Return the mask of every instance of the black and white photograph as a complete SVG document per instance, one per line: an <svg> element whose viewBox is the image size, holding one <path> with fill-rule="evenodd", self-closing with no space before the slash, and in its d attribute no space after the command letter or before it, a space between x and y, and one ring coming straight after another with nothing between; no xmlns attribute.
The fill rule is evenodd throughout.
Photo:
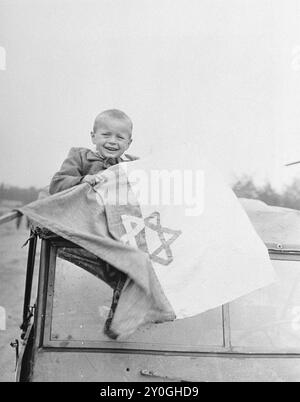
<svg viewBox="0 0 300 402"><path fill-rule="evenodd" d="M200 397L203 382L300 382L300 0L64 0L0 0L0 382L97 383L97 397Z"/></svg>

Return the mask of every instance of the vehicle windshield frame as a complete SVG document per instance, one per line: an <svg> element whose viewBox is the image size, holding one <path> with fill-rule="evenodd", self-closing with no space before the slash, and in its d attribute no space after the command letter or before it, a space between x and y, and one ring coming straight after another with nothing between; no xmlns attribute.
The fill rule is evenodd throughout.
<svg viewBox="0 0 300 402"><path fill-rule="evenodd" d="M222 312L222 320L223 342L223 346L189 346L169 344L156 344L138 342L105 340L63 340L51 339L51 332L54 292L56 263L57 251L59 247L71 245L70 243L63 240L55 240L43 239L42 244L38 303L40 303L37 314L38 318L39 346L44 348L75 349L81 350L90 349L104 351L128 351L139 352L144 351L153 353L166 352L178 354L184 353L201 354L205 353L214 354L265 355L300 355L300 348L281 348L239 347L231 345L230 312L230 303L221 306ZM300 261L300 252L294 252L293 254L285 253L284 250L277 250L271 249L269 253L271 260L279 260Z"/></svg>

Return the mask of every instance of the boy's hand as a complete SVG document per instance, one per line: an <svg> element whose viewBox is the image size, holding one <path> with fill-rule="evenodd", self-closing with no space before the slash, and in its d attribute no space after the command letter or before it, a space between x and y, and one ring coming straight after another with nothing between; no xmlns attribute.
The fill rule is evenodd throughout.
<svg viewBox="0 0 300 402"><path fill-rule="evenodd" d="M97 184L100 181L98 177L96 176L98 175L86 175L82 180L82 182L86 182L93 186Z"/></svg>

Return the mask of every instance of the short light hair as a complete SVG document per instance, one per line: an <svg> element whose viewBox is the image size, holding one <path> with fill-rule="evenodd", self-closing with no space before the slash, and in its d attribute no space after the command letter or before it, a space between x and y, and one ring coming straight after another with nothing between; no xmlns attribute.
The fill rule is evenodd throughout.
<svg viewBox="0 0 300 402"><path fill-rule="evenodd" d="M93 129L94 133L97 129L97 127L100 121L107 117L109 118L126 121L129 125L132 133L133 128L133 124L131 119L123 112L121 110L115 109L110 109L102 112L97 115L94 122Z"/></svg>

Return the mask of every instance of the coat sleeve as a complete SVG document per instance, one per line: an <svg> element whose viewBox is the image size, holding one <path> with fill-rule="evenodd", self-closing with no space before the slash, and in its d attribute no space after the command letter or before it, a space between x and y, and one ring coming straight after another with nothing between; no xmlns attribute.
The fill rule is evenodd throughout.
<svg viewBox="0 0 300 402"><path fill-rule="evenodd" d="M52 194L65 190L74 186L80 184L83 177L82 172L82 164L80 152L77 148L71 148L71 149L67 157L63 163L60 169L53 177L51 181L49 189L49 193Z"/></svg>

